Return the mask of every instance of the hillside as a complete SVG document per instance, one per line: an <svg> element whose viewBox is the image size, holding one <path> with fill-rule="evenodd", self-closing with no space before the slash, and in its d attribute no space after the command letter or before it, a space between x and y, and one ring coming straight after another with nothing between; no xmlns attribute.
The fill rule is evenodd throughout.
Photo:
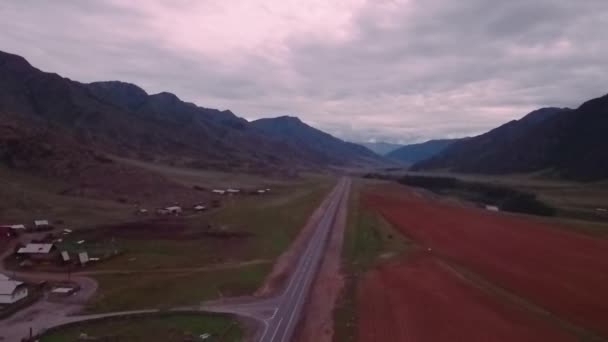
<svg viewBox="0 0 608 342"><path fill-rule="evenodd" d="M362 166L388 164L387 160L363 146L341 140L308 125L304 123L296 117L283 116L275 118L262 119L251 122L252 125L261 132L281 142L293 150L297 150L303 153L310 158L316 158L317 162L325 164L341 165L348 164Z"/></svg>
<svg viewBox="0 0 608 342"><path fill-rule="evenodd" d="M103 153L80 144L59 130L32 128L25 127L14 120L12 115L2 114L3 120L0 124L0 165L16 174L30 175L44 181L58 185L58 195L66 195L90 198L117 200L132 203L144 201L149 202L169 203L198 199L201 194L172 182L157 174L138 168L118 163Z"/></svg>
<svg viewBox="0 0 608 342"><path fill-rule="evenodd" d="M399 148L387 154L387 157L406 165L410 165L420 161L428 159L438 154L460 139L441 139L439 140L431 140L423 143L407 145Z"/></svg>
<svg viewBox="0 0 608 342"><path fill-rule="evenodd" d="M479 136L454 144L438 155L428 160L415 164L413 170L447 169L458 172L493 174L520 173L539 171L551 171L555 176L578 180L600 180L608 177L608 140L605 133L608 129L608 95L587 102L575 110L555 108L545 108L532 112L520 120L513 121Z"/></svg>
<svg viewBox="0 0 608 342"><path fill-rule="evenodd" d="M56 130L60 129L80 144L96 149L127 157L186 166L227 170L275 170L283 168L306 168L326 166L322 163L357 163L361 160L357 154L346 154L340 158L330 158L324 153L316 155L317 149L304 150L294 145L286 144L268 136L243 119L228 111L204 108L180 100L176 95L166 92L150 95L136 85L117 81L84 84L36 69L20 56L0 52L0 113L12 113L20 125Z"/></svg>

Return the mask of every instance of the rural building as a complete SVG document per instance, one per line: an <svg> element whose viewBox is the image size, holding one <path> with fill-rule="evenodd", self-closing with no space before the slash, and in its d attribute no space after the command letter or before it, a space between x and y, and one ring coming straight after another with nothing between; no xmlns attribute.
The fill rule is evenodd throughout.
<svg viewBox="0 0 608 342"><path fill-rule="evenodd" d="M239 189L235 189L229 188L231 189L227 189L226 192L230 194L235 194L240 193L240 190Z"/></svg>
<svg viewBox="0 0 608 342"><path fill-rule="evenodd" d="M165 207L166 212L170 214L177 215L181 213L182 212L182 208L178 206L171 206L166 208Z"/></svg>
<svg viewBox="0 0 608 342"><path fill-rule="evenodd" d="M0 228L4 227L7 228L17 231L18 230L24 230L26 229L25 225L21 224L15 224L13 225L0 225Z"/></svg>
<svg viewBox="0 0 608 342"><path fill-rule="evenodd" d="M501 210L498 208L500 207L491 205L487 205L485 206L486 210L497 212Z"/></svg>
<svg viewBox="0 0 608 342"><path fill-rule="evenodd" d="M30 243L25 246L21 248L17 251L17 254L23 256L27 257L33 260L47 261L52 260L58 257L58 253L57 249L53 244L45 243Z"/></svg>
<svg viewBox="0 0 608 342"><path fill-rule="evenodd" d="M194 210L197 211L202 211L206 210L206 207L202 205L196 205L195 207L194 205Z"/></svg>
<svg viewBox="0 0 608 342"><path fill-rule="evenodd" d="M35 230L42 230L51 229L52 227L49 221L47 220L35 220L34 222L34 226Z"/></svg>
<svg viewBox="0 0 608 342"><path fill-rule="evenodd" d="M27 285L19 281L13 280L2 274L0 274L0 304L11 304L16 302L23 298L27 297L28 293Z"/></svg>
<svg viewBox="0 0 608 342"><path fill-rule="evenodd" d="M212 190L212 193L220 195L223 195L227 192L224 190L214 189L216 190Z"/></svg>

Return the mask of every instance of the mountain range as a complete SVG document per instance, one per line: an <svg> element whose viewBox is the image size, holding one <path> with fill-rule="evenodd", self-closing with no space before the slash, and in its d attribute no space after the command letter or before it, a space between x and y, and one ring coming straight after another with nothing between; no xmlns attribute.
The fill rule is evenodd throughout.
<svg viewBox="0 0 608 342"><path fill-rule="evenodd" d="M233 112L206 108L180 100L176 95L165 92L150 95L136 85L115 81L84 84L52 73L44 72L32 66L22 57L0 51L0 115L10 116L14 123L69 136L77 142L92 149L127 157L195 167L231 170L240 169L314 168L336 165L380 165L387 162L364 147L342 141L319 131L295 119L289 122L290 135L282 135L268 129L276 119L276 127L284 126L285 118L269 119L254 124L238 117Z"/></svg>
<svg viewBox="0 0 608 342"><path fill-rule="evenodd" d="M519 120L514 120L484 134L454 143L435 156L413 165L412 170L416 171L440 169L468 173L497 174L543 172L553 176L575 180L590 181L608 178L608 100L608 95L585 102L578 109L561 108L545 108L534 111Z"/></svg>

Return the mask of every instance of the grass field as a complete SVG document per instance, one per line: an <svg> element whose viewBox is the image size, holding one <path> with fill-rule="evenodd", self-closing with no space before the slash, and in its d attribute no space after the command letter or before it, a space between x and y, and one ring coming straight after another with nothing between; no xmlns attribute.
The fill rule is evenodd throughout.
<svg viewBox="0 0 608 342"><path fill-rule="evenodd" d="M198 220L229 231L247 232L252 235L242 238L220 239L210 238L170 240L152 239L116 239L118 244L126 253L98 265L92 270L153 270L159 273L147 274L113 275L107 274L95 276L100 286L100 292L89 307L90 311L98 312L187 305L222 296L251 294L260 286L271 269L272 261L285 250L333 185L333 181L326 179L314 179L289 187L277 188L272 195L265 197L247 197L226 205L221 210L192 218L188 225L194 230ZM182 268L210 267L241 263L258 260L259 264L224 269L175 274L171 269ZM171 271L163 273L163 268Z"/></svg>
<svg viewBox="0 0 608 342"><path fill-rule="evenodd" d="M34 219L48 219L53 222L64 221L63 226L74 227L92 227L99 224L106 224L128 220L132 215L133 207L112 201L107 201L60 195L61 191L67 186L61 183L38 178L12 172L4 167L0 167L0 224L32 224Z"/></svg>
<svg viewBox="0 0 608 342"><path fill-rule="evenodd" d="M115 242L125 253L120 256L99 264L95 269L129 269L133 270L194 267L202 267L220 263L237 262L262 259L271 260L284 251L331 188L332 181L325 179L315 179L293 185L274 188L272 195L244 197L226 201L221 210L185 218L183 224L187 226L187 232L193 234L206 230L208 225L226 232L236 232L248 234L244 237L225 239L206 237L199 237L191 239L148 239L116 238ZM71 239L78 240L79 236L75 235Z"/></svg>
<svg viewBox="0 0 608 342"><path fill-rule="evenodd" d="M396 256L401 256L413 247L409 242L379 215L370 209L366 208L361 200L361 195L367 187L373 186L373 181L358 180L354 181L349 202L349 208L347 226L344 239L343 256L343 271L346 276L345 286L336 307L334 314L334 341L356 341L356 326L357 322L356 307L356 292L357 280L362 274L382 261L386 261Z"/></svg>
<svg viewBox="0 0 608 342"><path fill-rule="evenodd" d="M243 332L239 323L227 316L213 315L176 314L156 317L134 318L115 320L107 320L85 323L56 331L42 337L41 342L66 342L79 341L80 334L84 333L93 338L106 338L110 341L149 342L179 342L187 340L191 337L196 341L201 334L212 334L210 341L221 341L230 342L243 341Z"/></svg>
<svg viewBox="0 0 608 342"><path fill-rule="evenodd" d="M252 294L259 286L272 267L271 263L239 267L235 269L182 273L162 273L115 275L100 275L94 276L100 287L99 291L87 307L87 312L106 312L155 308L166 309L174 307L198 305L201 301L229 296L236 296Z"/></svg>

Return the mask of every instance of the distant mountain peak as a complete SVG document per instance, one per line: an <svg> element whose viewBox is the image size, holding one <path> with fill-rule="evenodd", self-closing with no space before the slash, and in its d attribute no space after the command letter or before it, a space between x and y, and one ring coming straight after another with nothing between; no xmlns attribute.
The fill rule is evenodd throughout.
<svg viewBox="0 0 608 342"><path fill-rule="evenodd" d="M377 165L382 164L386 165L388 161L373 152L366 147L352 143L346 142L327 133L317 129L303 122L297 117L285 115L280 117L260 119L250 122L253 126L262 132L291 146L297 149L321 159L323 163L341 164L348 163L354 164L369 165L373 164Z"/></svg>

